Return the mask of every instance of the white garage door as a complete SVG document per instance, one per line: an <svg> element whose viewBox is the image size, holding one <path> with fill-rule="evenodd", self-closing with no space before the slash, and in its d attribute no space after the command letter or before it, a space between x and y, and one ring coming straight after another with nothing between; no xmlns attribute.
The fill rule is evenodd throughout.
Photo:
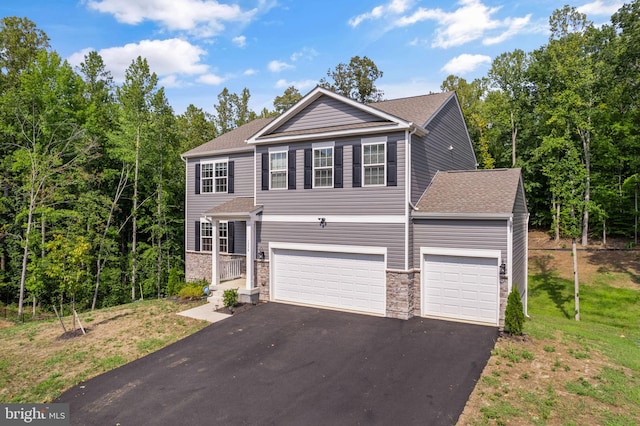
<svg viewBox="0 0 640 426"><path fill-rule="evenodd" d="M485 323L496 325L498 321L499 295L498 267L496 258L454 256L425 254L423 261L424 276L423 281L422 311L424 316L432 316Z"/></svg>
<svg viewBox="0 0 640 426"><path fill-rule="evenodd" d="M273 249L271 262L273 299L292 302L372 313L385 315L386 310L386 282L384 256L380 254L343 253L285 249Z"/></svg>

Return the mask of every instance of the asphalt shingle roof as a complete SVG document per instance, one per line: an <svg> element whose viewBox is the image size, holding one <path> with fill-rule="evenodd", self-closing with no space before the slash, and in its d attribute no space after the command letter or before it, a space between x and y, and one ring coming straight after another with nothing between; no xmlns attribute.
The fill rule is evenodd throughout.
<svg viewBox="0 0 640 426"><path fill-rule="evenodd" d="M450 97L454 96L455 92L446 92L396 99L367 104L370 106L392 115L420 126L425 125L430 119Z"/></svg>
<svg viewBox="0 0 640 426"><path fill-rule="evenodd" d="M513 212L521 174L521 168L509 169L476 170L470 171L442 171L437 173L417 204L418 213L500 214L504 214Z"/></svg>
<svg viewBox="0 0 640 426"><path fill-rule="evenodd" d="M259 211L263 206L255 206L253 197L237 197L213 208L206 212L207 215L216 216L248 216L252 213Z"/></svg>

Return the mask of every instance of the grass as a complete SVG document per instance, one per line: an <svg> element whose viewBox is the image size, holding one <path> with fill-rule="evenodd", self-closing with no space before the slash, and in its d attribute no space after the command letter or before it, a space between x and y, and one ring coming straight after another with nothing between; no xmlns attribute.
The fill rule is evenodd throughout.
<svg viewBox="0 0 640 426"><path fill-rule="evenodd" d="M484 425L640 425L640 289L637 276L627 275L627 285L619 286L625 275L604 271L595 273L588 282L581 282L580 291L581 322L574 321L573 281L561 278L555 269L542 267L529 276L529 318L524 325L528 338L525 342L509 339L499 340L459 424ZM506 387L512 391L504 393Z"/></svg>
<svg viewBox="0 0 640 426"><path fill-rule="evenodd" d="M62 330L57 320L36 321L0 328L0 401L5 402L25 403L50 402L67 389L87 379L125 364L189 335L206 326L207 322L179 316L175 313L195 306L180 304L166 300L149 300L81 314L81 321L88 329L87 335L61 340ZM67 316L64 320L69 330L71 319Z"/></svg>

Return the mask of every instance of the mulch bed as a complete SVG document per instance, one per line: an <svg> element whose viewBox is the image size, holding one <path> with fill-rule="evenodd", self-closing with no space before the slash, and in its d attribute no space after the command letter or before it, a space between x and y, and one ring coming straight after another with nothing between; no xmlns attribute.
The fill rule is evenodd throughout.
<svg viewBox="0 0 640 426"><path fill-rule="evenodd" d="M258 304L246 303L241 303L232 308L222 307L216 310L217 313L232 314L230 315L236 314L247 311L257 305Z"/></svg>

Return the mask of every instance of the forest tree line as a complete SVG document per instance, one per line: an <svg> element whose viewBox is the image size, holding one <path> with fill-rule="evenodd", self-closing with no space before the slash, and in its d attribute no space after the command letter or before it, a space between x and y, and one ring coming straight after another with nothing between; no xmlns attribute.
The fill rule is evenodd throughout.
<svg viewBox="0 0 640 426"><path fill-rule="evenodd" d="M292 86L274 99L273 110L252 111L249 106L250 92L246 87L239 95L225 88L218 94L213 115L191 104L183 114L175 114L147 61L140 57L133 59L121 84L116 84L97 51L89 53L75 70L50 47L48 36L27 18L5 17L0 22L0 163L0 304L16 304L21 314L26 304L48 306L62 301L75 303L82 309L115 305L146 297L165 295L168 280L179 279L184 267L184 166L180 154L258 117L281 114L303 96ZM572 6L557 10L550 18L549 42L532 52L516 50L496 56L486 77L470 81L451 75L442 83L441 90L456 90L481 168L522 167L532 227L548 230L551 235L579 238L584 246L595 236L600 239L615 235L636 244L640 161L640 0L619 8L609 24L598 28ZM328 72L319 84L364 103L383 99L383 94L374 84L383 74L369 57L356 57Z"/></svg>

